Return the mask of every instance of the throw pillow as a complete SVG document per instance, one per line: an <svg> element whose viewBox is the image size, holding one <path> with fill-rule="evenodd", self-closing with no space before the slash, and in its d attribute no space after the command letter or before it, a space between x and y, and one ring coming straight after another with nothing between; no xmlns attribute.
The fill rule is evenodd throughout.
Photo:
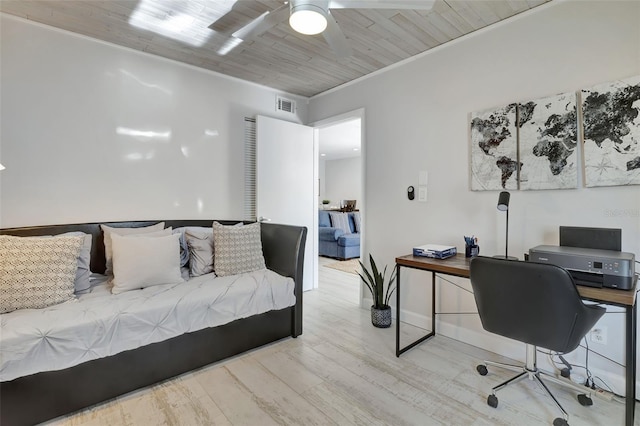
<svg viewBox="0 0 640 426"><path fill-rule="evenodd" d="M354 232L357 233L361 233L361 221L360 212L354 212L352 215L354 223Z"/></svg>
<svg viewBox="0 0 640 426"><path fill-rule="evenodd" d="M42 308L74 299L74 283L78 266L78 258L85 237L80 236L68 236L44 238L24 238L12 236L0 236L0 313L6 313L19 309Z"/></svg>
<svg viewBox="0 0 640 426"><path fill-rule="evenodd" d="M180 267L179 244L179 234L172 234L165 236L150 237L141 235L122 236L114 233L112 237L113 259L113 268L112 293L117 294L131 290L144 288L155 285L180 283L184 281L181 276Z"/></svg>
<svg viewBox="0 0 640 426"><path fill-rule="evenodd" d="M338 212L329 212L330 216L332 225L332 227L337 228L342 230L348 234L352 233L349 223L349 218L348 213Z"/></svg>
<svg viewBox="0 0 640 426"><path fill-rule="evenodd" d="M264 269L266 267L262 249L261 234L260 223L254 223L242 226L225 226L217 222L213 222L213 236L215 252L214 263L215 275L222 276L232 275Z"/></svg>
<svg viewBox="0 0 640 426"><path fill-rule="evenodd" d="M189 263L189 268L190 276L198 276L213 272L214 255L213 232L212 228L204 228L198 229L192 228L185 231L185 237L188 245Z"/></svg>
<svg viewBox="0 0 640 426"><path fill-rule="evenodd" d="M83 242L77 261L77 266L76 275L74 283L74 290L76 294L86 293L90 288L90 277L91 273L90 268L90 264L92 241L92 235L81 232L75 231L56 235L59 236L83 236ZM46 236L30 237L25 238L49 238L53 235L44 235Z"/></svg>
<svg viewBox="0 0 640 426"><path fill-rule="evenodd" d="M189 254L187 242L185 236L186 227L181 227L173 230L173 233L180 235L179 239L180 245L180 262L182 268L187 265L189 261Z"/></svg>
<svg viewBox="0 0 640 426"><path fill-rule="evenodd" d="M105 275L113 275L112 266L112 245L111 236L112 234L125 235L138 234L158 231L164 229L164 221L153 225L145 227L129 228L124 228L112 227L105 225L100 225L104 235L104 240L106 264L106 268Z"/></svg>
<svg viewBox="0 0 640 426"><path fill-rule="evenodd" d="M90 277L91 273L90 268L90 264L92 241L92 235L81 232L71 232L62 234L57 236L83 236L83 241L77 261L77 269L74 284L74 290L76 294L80 294L86 292L90 289Z"/></svg>

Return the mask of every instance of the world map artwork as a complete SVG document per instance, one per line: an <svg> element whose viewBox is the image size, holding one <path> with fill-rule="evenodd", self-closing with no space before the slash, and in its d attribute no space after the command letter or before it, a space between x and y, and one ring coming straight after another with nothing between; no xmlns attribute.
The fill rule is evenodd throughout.
<svg viewBox="0 0 640 426"><path fill-rule="evenodd" d="M640 184L640 75L631 78L596 86L581 91L584 122L584 137L585 183L587 187Z"/></svg>
<svg viewBox="0 0 640 426"><path fill-rule="evenodd" d="M575 93L567 93L540 99L518 105L519 151L521 164L519 177L521 190L558 189L577 188L578 181L577 174L577 126L576 97Z"/></svg>
<svg viewBox="0 0 640 426"><path fill-rule="evenodd" d="M471 190L491 190L518 189L517 177L518 173L516 119L516 104L510 104L503 107L472 113L471 118Z"/></svg>

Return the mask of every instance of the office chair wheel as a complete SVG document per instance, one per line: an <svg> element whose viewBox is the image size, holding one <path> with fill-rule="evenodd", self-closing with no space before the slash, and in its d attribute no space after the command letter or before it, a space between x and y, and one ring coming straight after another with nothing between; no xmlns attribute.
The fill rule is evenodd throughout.
<svg viewBox="0 0 640 426"><path fill-rule="evenodd" d="M568 421L563 418L555 418L553 422L553 426L569 426Z"/></svg>
<svg viewBox="0 0 640 426"><path fill-rule="evenodd" d="M478 364L476 368L479 374L483 376L487 375L488 371L486 365L482 364Z"/></svg>
<svg viewBox="0 0 640 426"><path fill-rule="evenodd" d="M493 408L497 408L498 404L498 399L495 395L491 394L493 395L489 395L487 399L487 404Z"/></svg>
<svg viewBox="0 0 640 426"><path fill-rule="evenodd" d="M583 406L591 406L593 405L593 401L590 397L585 394L580 394L578 395L577 396L578 402Z"/></svg>

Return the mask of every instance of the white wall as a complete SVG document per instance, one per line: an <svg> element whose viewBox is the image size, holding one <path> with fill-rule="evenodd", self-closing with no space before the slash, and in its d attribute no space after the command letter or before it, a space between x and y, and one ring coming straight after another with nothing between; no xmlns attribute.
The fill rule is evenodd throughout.
<svg viewBox="0 0 640 426"><path fill-rule="evenodd" d="M0 227L44 224L164 218L242 218L244 182L244 117L260 114L297 122L306 122L306 98L296 97L299 112L295 115L275 112L276 91L143 53L100 42L2 14L0 18L1 37L1 133L0 160L6 168L0 177ZM140 132L156 132L156 136L126 135L127 129Z"/></svg>
<svg viewBox="0 0 640 426"><path fill-rule="evenodd" d="M318 200L319 206L322 206L322 201L328 198L325 196L326 190L326 178L325 174L326 166L326 161L321 156L318 162L319 188L319 195Z"/></svg>
<svg viewBox="0 0 640 426"><path fill-rule="evenodd" d="M477 235L482 255L498 254L504 250L504 214L496 211L498 192L471 192L469 182L469 114L473 111L578 89L640 73L640 3L608 1L560 1L546 5L433 50L420 58L371 77L312 98L310 102L310 120L315 121L357 108L364 108L366 118L365 195L366 225L363 253L371 252L383 264L392 264L396 256L409 253L413 246L428 243L452 244L464 248L463 235ZM640 255L640 186L584 189L574 190L512 191L510 208L510 254L521 257L533 245L558 243L558 225L567 225L623 228L623 250ZM455 338L518 358L525 357L520 346L486 335L476 315L444 315L439 317L440 331ZM425 324L428 304L422 302L429 275L403 271L403 316L416 323ZM623 315L608 314L600 323L608 327L609 345L591 347L623 363ZM445 283L439 292L438 309L445 312L474 311L473 296ZM428 202L407 201L406 186L417 186L419 170L429 171ZM592 355L590 363L611 376L617 391L622 392L621 369ZM468 280L454 280L469 289ZM582 351L576 360L583 364L585 355Z"/></svg>
<svg viewBox="0 0 640 426"><path fill-rule="evenodd" d="M357 200L356 208L360 208L360 203L362 202L361 191L362 184L361 161L361 157L352 157L343 159L331 160L325 161L325 192L323 198L331 200L331 204L339 206L342 199L353 199Z"/></svg>

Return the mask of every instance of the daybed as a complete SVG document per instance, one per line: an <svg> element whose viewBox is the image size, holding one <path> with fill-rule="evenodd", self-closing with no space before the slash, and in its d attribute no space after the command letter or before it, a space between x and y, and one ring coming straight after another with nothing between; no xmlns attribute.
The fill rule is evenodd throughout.
<svg viewBox="0 0 640 426"><path fill-rule="evenodd" d="M108 356L104 356L61 369L42 371L0 382L0 423L4 426L35 424L78 410L260 346L289 336L296 337L302 333L302 284L304 247L307 229L302 227L265 223L259 226L265 265L269 271L262 270L266 275L275 273L291 279L295 298L291 306L237 319L222 325L207 327ZM19 236L35 236L56 235L73 231L81 231L92 236L90 265L93 273L104 274L106 263L103 231L98 223L42 226L25 228L0 229L0 234ZM165 226L175 229L181 227L211 227L213 220L165 220ZM141 227L153 225L159 221L107 222L110 227ZM39 314L38 309L25 309L17 312L21 315ZM112 297L125 295L130 301L133 293L148 290L144 289L116 295ZM3 328L10 317L13 313L1 314ZM181 288L188 288L192 280L176 285ZM152 332L141 337L140 341L150 341ZM232 292L233 284L225 284L226 292ZM78 301L65 302L82 306L83 298ZM234 224L238 221L218 221L226 225ZM48 345L46 334L41 341ZM233 281L233 276L223 278ZM97 340L100 333L93 333Z"/></svg>

